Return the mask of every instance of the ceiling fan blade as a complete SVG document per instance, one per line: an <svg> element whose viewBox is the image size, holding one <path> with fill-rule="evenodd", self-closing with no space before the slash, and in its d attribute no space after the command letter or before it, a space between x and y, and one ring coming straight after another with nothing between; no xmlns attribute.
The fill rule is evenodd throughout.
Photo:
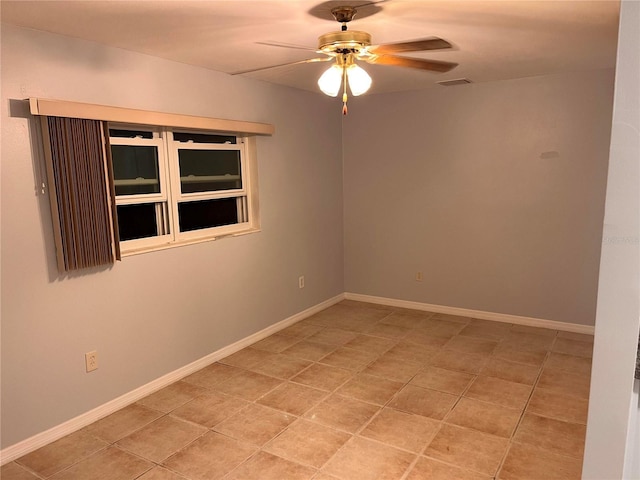
<svg viewBox="0 0 640 480"><path fill-rule="evenodd" d="M330 57L320 57L318 58L314 58L293 62L291 62L252 69L251 69L230 73L232 75L237 75L256 72L270 69L301 64L321 62L326 62L334 59Z"/></svg>
<svg viewBox="0 0 640 480"><path fill-rule="evenodd" d="M445 40L433 37L435 38L424 39L412 41L378 45L375 45L368 48L371 53L379 55L407 52L418 51L435 50L451 48L451 44Z"/></svg>
<svg viewBox="0 0 640 480"><path fill-rule="evenodd" d="M392 55L382 55L375 57L375 56L370 59L364 59L369 63L383 65L406 67L438 72L448 72L454 68L459 64L449 62L429 60L423 59L404 57Z"/></svg>
<svg viewBox="0 0 640 480"><path fill-rule="evenodd" d="M315 48L304 46L292 44L273 42L255 42L256 44L261 45L272 46L286 48L302 50L311 51L317 51L317 49Z"/></svg>

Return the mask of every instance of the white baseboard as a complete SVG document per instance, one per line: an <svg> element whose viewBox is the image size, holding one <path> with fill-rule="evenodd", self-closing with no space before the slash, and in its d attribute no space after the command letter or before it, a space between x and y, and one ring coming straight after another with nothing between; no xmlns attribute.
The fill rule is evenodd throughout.
<svg viewBox="0 0 640 480"><path fill-rule="evenodd" d="M551 329L584 334L594 335L594 326L569 323L514 315L482 311L416 302L352 293L344 293L345 299L389 306L394 307L411 309L439 313L463 316L486 320Z"/></svg>
<svg viewBox="0 0 640 480"><path fill-rule="evenodd" d="M212 353L146 384L119 397L63 423L6 448L0 451L0 465L3 465L74 432L131 404L146 396L183 378L266 337L337 303L345 298L344 294L340 294L294 315Z"/></svg>

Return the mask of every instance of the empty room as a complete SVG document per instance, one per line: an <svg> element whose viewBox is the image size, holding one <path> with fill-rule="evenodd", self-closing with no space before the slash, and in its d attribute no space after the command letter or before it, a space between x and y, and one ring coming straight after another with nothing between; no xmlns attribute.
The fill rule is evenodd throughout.
<svg viewBox="0 0 640 480"><path fill-rule="evenodd" d="M0 475L3 480L199 480L640 479L639 337L640 233L640 1L385 0L379 1L1 1L0 8L2 111L1 158L1 413Z"/></svg>

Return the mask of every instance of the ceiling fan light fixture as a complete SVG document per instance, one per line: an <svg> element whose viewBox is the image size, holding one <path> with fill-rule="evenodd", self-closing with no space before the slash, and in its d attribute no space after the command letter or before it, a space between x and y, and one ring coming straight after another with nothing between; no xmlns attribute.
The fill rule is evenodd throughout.
<svg viewBox="0 0 640 480"><path fill-rule="evenodd" d="M347 69L348 82L351 92L354 96L358 96L367 92L371 86L372 80L368 73L362 68L355 64L351 64Z"/></svg>
<svg viewBox="0 0 640 480"><path fill-rule="evenodd" d="M337 97L342 83L343 71L342 65L334 64L322 74L317 83L321 91L327 95L333 97Z"/></svg>

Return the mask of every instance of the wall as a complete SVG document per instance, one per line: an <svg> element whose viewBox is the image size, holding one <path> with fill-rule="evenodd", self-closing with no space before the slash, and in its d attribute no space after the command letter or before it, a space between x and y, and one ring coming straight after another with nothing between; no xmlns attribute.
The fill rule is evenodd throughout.
<svg viewBox="0 0 640 480"><path fill-rule="evenodd" d="M344 124L345 284L347 292L580 324L593 325L612 105L613 71L607 70L574 74L548 76L368 97L353 101ZM424 272L424 281L415 281L416 271Z"/></svg>
<svg viewBox="0 0 640 480"><path fill-rule="evenodd" d="M223 74L69 38L2 25L2 194L1 199L2 267L2 447L6 447L74 417L281 320L343 292L343 265L341 127L334 114L335 102L323 96ZM257 140L262 233L128 257L111 269L89 271L63 278L57 277L48 200L40 194L41 156L32 122L21 100L31 96L275 124L276 135ZM84 371L84 352L98 350L100 369L88 375ZM298 275L306 275L306 289L298 290Z"/></svg>
<svg viewBox="0 0 640 480"><path fill-rule="evenodd" d="M588 480L640 478L640 419L638 385L633 379L640 321L640 194L638 188L640 184L640 16L640 2L624 0L621 7L611 148L607 188L595 334L592 377L583 477Z"/></svg>

